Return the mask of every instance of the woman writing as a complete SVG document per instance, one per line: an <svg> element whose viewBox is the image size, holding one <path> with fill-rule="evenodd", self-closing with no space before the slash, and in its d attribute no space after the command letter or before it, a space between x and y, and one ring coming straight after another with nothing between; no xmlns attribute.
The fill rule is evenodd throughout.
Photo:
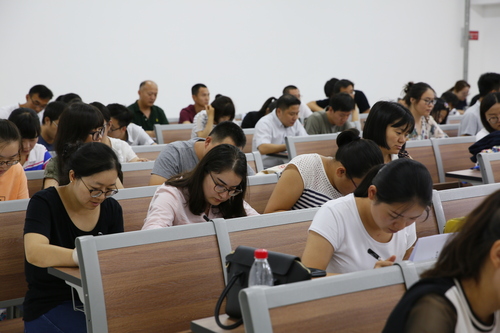
<svg viewBox="0 0 500 333"><path fill-rule="evenodd" d="M250 215L257 215L259 214L244 201L247 181L247 165L245 155L237 148L228 144L221 144L211 149L191 172L175 176L159 187L153 197L142 230L186 224L204 222L214 218L232 218Z"/></svg>
<svg viewBox="0 0 500 333"><path fill-rule="evenodd" d="M365 123L363 130L363 138L372 140L379 146L384 158L384 164L400 157L407 157L404 148L408 135L414 130L415 121L411 113L406 107L399 103L393 102L380 101L373 105Z"/></svg>
<svg viewBox="0 0 500 333"><path fill-rule="evenodd" d="M27 178L20 162L21 136L15 124L8 120L4 119L0 119L0 201L23 199L29 198Z"/></svg>
<svg viewBox="0 0 500 333"><path fill-rule="evenodd" d="M331 273L345 273L388 266L409 256L416 237L415 221L426 218L428 208L432 201L432 179L426 167L419 162L409 159L398 159L383 166L373 168L353 194L325 203L316 214L310 227L306 246L301 261L308 267L324 269Z"/></svg>
<svg viewBox="0 0 500 333"><path fill-rule="evenodd" d="M500 285L499 281L500 271L500 210L498 204L500 200L500 190L491 195L480 205L470 213L462 228L442 250L434 267L421 275L422 279L408 290L391 314L383 332L498 332L500 328Z"/></svg>
<svg viewBox="0 0 500 333"><path fill-rule="evenodd" d="M376 165L383 164L383 157L379 148L373 141L360 139L358 130L352 129L340 133L337 138L338 149L334 158L313 154L304 154L293 158L283 171L279 180L269 200L264 213L269 213L294 209L300 209L320 206L327 201L338 198L353 192L371 168Z"/></svg>
<svg viewBox="0 0 500 333"><path fill-rule="evenodd" d="M86 332L86 322L84 313L73 310L71 288L61 279L48 274L46 267L59 266L77 266L78 262L75 250L75 240L78 236L107 234L124 232L122 210L118 202L110 197L117 193L116 180L121 167L112 149L101 143L86 143L76 150L67 163L65 171L68 175L69 184L64 186L50 187L35 194L28 205L24 230L24 242L26 258L25 271L28 288L23 306L24 310L25 332L29 333L34 332ZM76 149L75 145L68 149Z"/></svg>
<svg viewBox="0 0 500 333"><path fill-rule="evenodd" d="M415 120L415 127L409 136L409 140L420 140L434 138L444 138L448 137L446 133L443 132L435 120L430 114L436 101L435 92L430 85L422 82L417 83L409 82L406 86L404 91L406 95L405 95L404 99Z"/></svg>

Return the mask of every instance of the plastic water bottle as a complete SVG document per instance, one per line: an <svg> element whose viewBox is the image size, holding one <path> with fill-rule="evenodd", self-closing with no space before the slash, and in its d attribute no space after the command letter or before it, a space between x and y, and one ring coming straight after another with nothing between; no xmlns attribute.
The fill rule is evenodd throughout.
<svg viewBox="0 0 500 333"><path fill-rule="evenodd" d="M249 277L249 282L248 286L250 287L256 285L265 285L274 286L272 271L267 259L268 257L268 251L264 249L255 249L254 256L255 260L250 270Z"/></svg>

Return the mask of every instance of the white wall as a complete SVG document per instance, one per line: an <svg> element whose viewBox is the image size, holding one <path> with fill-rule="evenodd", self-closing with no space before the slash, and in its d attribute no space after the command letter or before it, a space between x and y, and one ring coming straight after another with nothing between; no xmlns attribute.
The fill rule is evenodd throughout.
<svg viewBox="0 0 500 333"><path fill-rule="evenodd" d="M266 0L243 1L233 0L186 0L182 1L140 0L121 1L115 0L87 1L54 0L48 1L26 0L0 0L0 106L23 101L29 87L41 83L47 85L57 95L75 91L87 102L96 101L129 104L135 100L139 83L147 78L156 81L160 89L157 104L166 110L167 116L177 117L180 110L191 102L190 87L195 83L202 82L208 85L212 95L221 93L232 97L239 113L258 109L267 97L280 95L283 87L290 83L300 87L305 102L323 97L323 85L330 77L347 78L356 83L356 88L365 91L371 104L380 99L394 99L399 95L404 84L409 80L429 82L440 94L462 76L463 51L461 42L464 14L464 0L381 0L377 1L355 0ZM487 70L500 70L493 51L498 51L498 44L486 46L494 33L498 35L499 17L475 13L472 21L480 26L480 42L471 49L471 63L481 63L481 68L471 68L470 80L475 82L480 73Z"/></svg>

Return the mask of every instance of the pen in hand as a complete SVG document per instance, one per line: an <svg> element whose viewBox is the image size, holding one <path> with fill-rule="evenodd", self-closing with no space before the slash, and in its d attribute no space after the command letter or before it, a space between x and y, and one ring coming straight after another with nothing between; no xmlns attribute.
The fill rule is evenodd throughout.
<svg viewBox="0 0 500 333"><path fill-rule="evenodd" d="M369 248L367 251L368 255L369 254L377 260L381 260L381 257L375 252L371 249Z"/></svg>

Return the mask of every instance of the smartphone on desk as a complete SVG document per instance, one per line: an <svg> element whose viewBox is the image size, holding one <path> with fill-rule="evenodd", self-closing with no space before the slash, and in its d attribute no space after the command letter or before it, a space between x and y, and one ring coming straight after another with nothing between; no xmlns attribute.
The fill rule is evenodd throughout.
<svg viewBox="0 0 500 333"><path fill-rule="evenodd" d="M315 268L308 268L311 272L311 277L315 278L316 277L322 277L326 276L326 271L324 270L319 269Z"/></svg>

